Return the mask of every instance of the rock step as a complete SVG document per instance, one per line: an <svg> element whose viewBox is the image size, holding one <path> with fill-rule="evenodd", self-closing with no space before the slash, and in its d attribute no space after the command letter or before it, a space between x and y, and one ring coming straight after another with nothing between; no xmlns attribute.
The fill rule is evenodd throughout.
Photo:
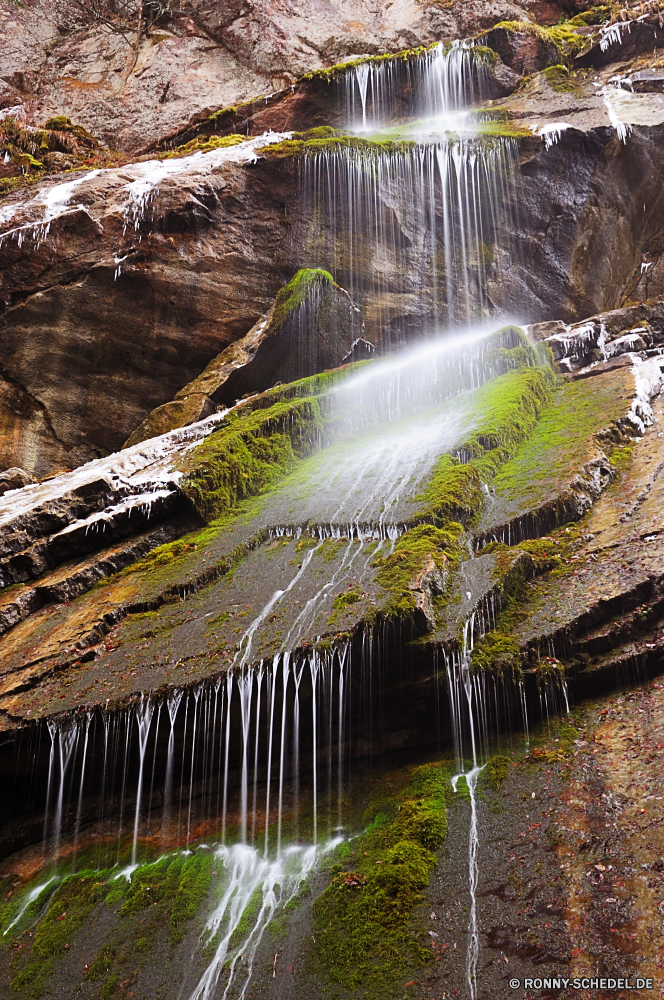
<svg viewBox="0 0 664 1000"><path fill-rule="evenodd" d="M200 526L200 522L195 516L185 514L173 518L157 528L134 537L128 541L105 550L81 561L73 561L42 577L38 585L25 585L14 588L4 595L0 594L0 634L4 633L33 612L50 603L65 603L86 592L99 581L116 573L142 558L155 548L172 541Z"/></svg>

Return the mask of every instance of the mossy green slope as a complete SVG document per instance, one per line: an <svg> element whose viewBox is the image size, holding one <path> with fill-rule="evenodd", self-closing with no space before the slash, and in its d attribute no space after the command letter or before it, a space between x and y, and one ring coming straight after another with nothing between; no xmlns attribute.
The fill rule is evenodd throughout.
<svg viewBox="0 0 664 1000"><path fill-rule="evenodd" d="M182 940L191 923L204 912L213 881L214 856L210 851L196 850L190 853L170 855L138 867L127 880L117 869L85 869L66 877L39 898L43 910L45 896L48 903L45 912L28 911L3 941L9 948L12 992L19 997L34 1000L48 992L48 982L62 961L67 963L86 924L94 915L99 918L100 907L119 914L118 920L109 922L108 936L92 961L81 972L82 979L101 982L110 996L114 995L114 985L120 974L133 976L137 949L147 961L155 961L156 955L150 955L159 938L173 951Z"/></svg>
<svg viewBox="0 0 664 1000"><path fill-rule="evenodd" d="M423 901L436 860L435 852L443 842L447 830L446 801L452 790L446 769L435 765L426 765L415 770L408 785L401 793L367 810L368 827L365 835L341 846L341 860L331 868L331 882L314 904L315 956L320 967L332 981L352 990L361 989L364 996L390 996L399 994L411 968L427 961L430 956L421 926L413 925L413 918Z"/></svg>

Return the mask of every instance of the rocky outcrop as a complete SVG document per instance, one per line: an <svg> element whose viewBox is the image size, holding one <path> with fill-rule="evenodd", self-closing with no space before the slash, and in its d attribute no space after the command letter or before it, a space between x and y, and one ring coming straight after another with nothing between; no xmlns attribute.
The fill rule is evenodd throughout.
<svg viewBox="0 0 664 1000"><path fill-rule="evenodd" d="M302 166L328 154L324 140L302 138L298 155L276 155L258 134L269 128L339 126L345 113L341 90L333 84L344 69L316 74L278 95L229 110L196 128L178 132L190 145L152 160L67 176L64 186L51 177L7 197L0 212L1 307L0 466L20 466L37 476L72 467L116 450L157 410L140 435L195 420L215 406L298 375L261 349L248 367L239 342L268 311L279 288L302 268L325 267L361 308L368 340L381 351L455 317L443 293L463 285L464 275L445 274L446 248L434 251L426 232L445 233L447 208L435 196L430 219L423 198L397 199L389 182L377 187L369 226L394 241L387 255L377 240L348 248L346 207L337 199L337 218L320 227L322 173L314 204L313 173ZM490 140L503 149L497 170L504 199L492 207L496 239L486 231L478 266L485 269L484 311L541 321L556 316L566 323L660 293L659 264L664 221L659 197L664 96L651 90L633 93L616 85L614 63L594 73L557 66L534 74L507 97L519 76L498 58L487 61L494 96L488 102ZM506 42L535 44L540 62L553 58L547 32L528 31L516 20L517 28L495 28L495 45L514 63ZM208 5L209 31L227 31L226 12ZM646 73L638 55L620 67L626 76ZM41 9L37 3L9 13L12 25ZM191 385L211 363L212 391ZM302 369L338 364L341 358L333 351ZM466 5L464 17L484 20L488 6ZM455 17L461 13L428 8L416 16ZM503 70L514 77L506 90L497 90ZM60 135L86 138L67 123ZM227 364L236 370L222 390ZM492 16L517 14L492 7ZM162 131L159 145L170 145Z"/></svg>
<svg viewBox="0 0 664 1000"><path fill-rule="evenodd" d="M608 370L605 363L614 358L614 365L624 363L624 355L628 352L632 355L637 354L641 360L660 357L664 340L664 305L660 300L627 307L589 318L581 322L569 325L557 320L531 325L528 333L537 341L543 341L551 348L554 359L565 372L573 372L578 379Z"/></svg>
<svg viewBox="0 0 664 1000"><path fill-rule="evenodd" d="M11 490L20 489L33 481L32 477L21 468L14 467L8 469L0 474L0 496Z"/></svg>
<svg viewBox="0 0 664 1000"><path fill-rule="evenodd" d="M258 138L235 146L76 177L66 193L47 179L35 193L13 195L2 210L9 215L0 253L3 262L0 325L4 380L0 403L3 426L2 465L18 465L37 475L76 465L119 448L154 409L172 400L217 356L249 331L269 308L280 286L315 256L330 267L325 244L316 250L310 210L302 196L297 161L265 152L254 162ZM500 251L491 265L489 287L494 309L539 320L555 314L570 322L618 304L640 275L642 259L664 230L659 197L659 128L635 127L626 145L608 128L587 130L567 129L549 149L539 137L521 167L516 242L523 248L514 259ZM413 219L402 215L403 243L413 267L419 267L417 296L403 286L399 271L366 270L357 303L365 318L367 339L378 346L383 317L378 303L387 289L392 328L418 335L432 324L432 274L412 235ZM273 370L253 382L230 382L224 403L283 379ZM204 413L196 392L190 410L177 398L185 421ZM348 288L352 273L334 272L333 279ZM264 266L276 259L280 268ZM572 155L576 170L567 169Z"/></svg>
<svg viewBox="0 0 664 1000"><path fill-rule="evenodd" d="M202 419L223 406L229 406L241 397L265 390L275 383L291 382L340 365L344 362L369 356L374 347L361 337L362 327L360 314L345 290L336 285L328 272L304 269L298 272L289 284L281 289L272 307L245 336L231 345L209 363L201 375L180 390L173 400L155 409L128 439L128 446Z"/></svg>
<svg viewBox="0 0 664 1000"><path fill-rule="evenodd" d="M187 159L79 175L63 187L46 181L36 194L14 196L4 213L14 213L0 251L3 262L2 297L6 304L0 315L4 391L0 392L0 415L4 425L2 465L21 465L37 476L79 464L118 449L153 408L169 400L224 348L244 335L269 308L280 286L298 269L287 266L288 231L283 207L292 197L292 182L288 169L277 175L255 159L252 145L239 146ZM284 259L285 271L265 266L266 260Z"/></svg>

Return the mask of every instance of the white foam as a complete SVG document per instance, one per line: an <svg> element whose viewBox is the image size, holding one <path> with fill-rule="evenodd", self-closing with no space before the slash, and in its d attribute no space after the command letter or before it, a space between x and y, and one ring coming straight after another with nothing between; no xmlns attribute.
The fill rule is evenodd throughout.
<svg viewBox="0 0 664 1000"><path fill-rule="evenodd" d="M536 125L530 127L535 135L544 139L545 147L546 150L558 142L562 133L573 126L568 123L563 122L559 123L554 123L541 126Z"/></svg>
<svg viewBox="0 0 664 1000"><path fill-rule="evenodd" d="M20 515L24 515L40 505L51 502L77 489L99 480L105 480L113 489L146 495L152 494L162 486L169 489L182 476L174 467L175 457L188 451L210 434L223 422L229 410L224 410L195 423L142 442L110 456L92 461L71 472L65 473L43 483L31 484L23 488L6 492L0 499L0 528Z"/></svg>
<svg viewBox="0 0 664 1000"><path fill-rule="evenodd" d="M262 135L234 145L205 152L199 151L186 156L160 160L152 160L133 165L131 171L135 176L125 188L127 195L125 214L125 225L132 224L138 229L154 192L162 182L172 177L187 173L206 175L223 165L229 163L255 163L258 158L257 150L268 145L274 144L290 137L292 133L277 133L270 131Z"/></svg>
<svg viewBox="0 0 664 1000"><path fill-rule="evenodd" d="M627 138L633 127L632 125L623 121L620 115L620 105L630 100L632 96L631 92L619 86L610 84L602 88L599 92L603 98L610 122L616 131L618 137L623 143L627 143Z"/></svg>
<svg viewBox="0 0 664 1000"><path fill-rule="evenodd" d="M638 355L634 355L632 371L634 375L636 393L629 412L628 417L641 433L644 433L646 428L654 423L654 415L650 400L664 388L664 373L661 368L661 358L657 357L643 361Z"/></svg>

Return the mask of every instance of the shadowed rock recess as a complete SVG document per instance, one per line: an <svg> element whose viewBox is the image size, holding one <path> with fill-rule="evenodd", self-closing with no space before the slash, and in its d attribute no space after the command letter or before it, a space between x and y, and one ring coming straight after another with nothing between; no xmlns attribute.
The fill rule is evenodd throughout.
<svg viewBox="0 0 664 1000"><path fill-rule="evenodd" d="M0 1L0 996L114 1000L319 1000L615 996L630 988L664 993L664 684L664 173L664 3L498 2L293 3L189 0L179 3Z"/></svg>

